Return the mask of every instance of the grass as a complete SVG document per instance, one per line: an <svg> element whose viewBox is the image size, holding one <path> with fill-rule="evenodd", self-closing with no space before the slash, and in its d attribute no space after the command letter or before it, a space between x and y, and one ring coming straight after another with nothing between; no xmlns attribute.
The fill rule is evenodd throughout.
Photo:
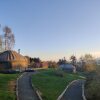
<svg viewBox="0 0 100 100"><path fill-rule="evenodd" d="M18 76L18 74L0 74L0 100L15 100L16 99L15 90L15 81Z"/></svg>
<svg viewBox="0 0 100 100"><path fill-rule="evenodd" d="M32 81L35 86L40 92L43 99L44 100L56 100L58 97L63 91L68 84L72 81L76 79L80 79L79 75L75 74L71 74L63 72L63 71L51 69L47 69L49 70L44 70L40 71L40 73L33 75L32 80Z"/></svg>

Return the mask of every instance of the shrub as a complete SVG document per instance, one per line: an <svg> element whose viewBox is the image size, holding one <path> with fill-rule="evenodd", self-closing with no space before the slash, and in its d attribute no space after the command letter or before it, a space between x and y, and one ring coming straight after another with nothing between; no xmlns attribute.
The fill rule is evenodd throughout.
<svg viewBox="0 0 100 100"><path fill-rule="evenodd" d="M100 92L99 94L100 88L100 67L96 67L96 68L95 72L92 72L87 75L86 88L85 86L86 90L85 88L86 96L87 100L100 100Z"/></svg>
<svg viewBox="0 0 100 100"><path fill-rule="evenodd" d="M64 77L64 72L60 70L56 70L55 73L56 76L60 77Z"/></svg>
<svg viewBox="0 0 100 100"><path fill-rule="evenodd" d="M86 94L87 100L100 100L100 92L99 94L100 88L100 83L96 82L97 81L93 81L89 84L88 85L88 86L86 90Z"/></svg>
<svg viewBox="0 0 100 100"><path fill-rule="evenodd" d="M84 70L90 72L95 70L96 66L94 63L86 63L83 68Z"/></svg>

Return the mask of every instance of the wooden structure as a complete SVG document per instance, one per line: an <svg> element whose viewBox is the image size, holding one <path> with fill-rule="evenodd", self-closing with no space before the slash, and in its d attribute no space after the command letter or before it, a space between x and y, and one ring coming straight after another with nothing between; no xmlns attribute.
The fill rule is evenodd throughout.
<svg viewBox="0 0 100 100"><path fill-rule="evenodd" d="M20 70L25 70L28 66L29 64L28 59L15 51L9 50L5 51L4 52L0 54L0 69L2 70L7 69Z"/></svg>

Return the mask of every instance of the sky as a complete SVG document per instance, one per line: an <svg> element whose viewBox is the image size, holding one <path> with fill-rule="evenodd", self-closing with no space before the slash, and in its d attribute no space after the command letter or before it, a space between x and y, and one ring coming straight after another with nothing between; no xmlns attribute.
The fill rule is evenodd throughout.
<svg viewBox="0 0 100 100"><path fill-rule="evenodd" d="M2 28L6 25L10 27L14 33L15 35L15 41L16 39L14 50L16 50L20 49L23 55L27 55L33 57L39 57L43 60L57 60L60 58L66 57L68 60L70 56L74 54L78 57L87 53L90 53L94 55L92 56L99 57L100 55L100 5L100 0L0 0L0 22L1 26L0 30L0 34L2 34Z"/></svg>

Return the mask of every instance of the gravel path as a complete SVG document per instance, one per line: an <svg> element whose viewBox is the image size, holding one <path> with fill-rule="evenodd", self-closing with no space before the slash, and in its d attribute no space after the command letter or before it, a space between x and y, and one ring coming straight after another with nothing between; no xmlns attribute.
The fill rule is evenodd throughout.
<svg viewBox="0 0 100 100"><path fill-rule="evenodd" d="M84 82L84 80L79 80L77 81L76 81L70 85L68 89L66 91L61 100L83 100L82 97L82 85Z"/></svg>
<svg viewBox="0 0 100 100"><path fill-rule="evenodd" d="M31 75L35 73L33 72L26 72L19 78L18 83L18 95L19 99L17 100L39 100L35 92L32 87L31 82Z"/></svg>

